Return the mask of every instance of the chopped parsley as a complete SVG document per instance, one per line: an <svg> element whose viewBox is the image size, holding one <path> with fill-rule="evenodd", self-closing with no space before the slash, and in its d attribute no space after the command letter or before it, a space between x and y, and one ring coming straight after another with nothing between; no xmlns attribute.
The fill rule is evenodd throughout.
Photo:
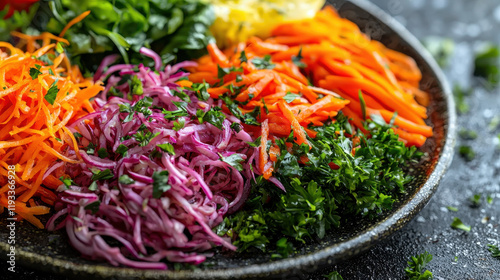
<svg viewBox="0 0 500 280"><path fill-rule="evenodd" d="M240 154L235 153L227 157L225 157L220 154L219 153L220 159L220 160L226 163L235 168L239 171L243 171L243 168L241 162L245 161L244 160Z"/></svg>
<svg viewBox="0 0 500 280"><path fill-rule="evenodd" d="M303 59L302 52L302 46L301 46L297 55L291 57L292 62L298 67L301 68L305 68L308 66L301 60Z"/></svg>
<svg viewBox="0 0 500 280"><path fill-rule="evenodd" d="M44 98L49 104L54 105L54 103L56 99L57 95L59 91L59 90L56 85L58 81L56 80L50 87L49 89L44 97Z"/></svg>
<svg viewBox="0 0 500 280"><path fill-rule="evenodd" d="M138 142L140 147L147 146L152 139L160 134L160 132L154 133L154 134L150 131L146 129L142 130L140 130L136 133L133 135L134 139Z"/></svg>
<svg viewBox="0 0 500 280"><path fill-rule="evenodd" d="M469 198L469 200L471 203L472 207L479 207L481 204L481 194L477 194L473 195L473 196Z"/></svg>
<svg viewBox="0 0 500 280"><path fill-rule="evenodd" d="M132 184L136 182L131 178L128 175L124 174L119 177L119 183L126 185Z"/></svg>
<svg viewBox="0 0 500 280"><path fill-rule="evenodd" d="M200 123L206 122L211 124L218 128L218 129L222 129L222 127L223 123L226 118L220 107L212 107L209 111L205 112L203 110L199 109L198 109L196 114Z"/></svg>
<svg viewBox="0 0 500 280"><path fill-rule="evenodd" d="M128 147L122 144L121 144L117 147L116 152L116 153L121 155L122 157L126 156L128 149Z"/></svg>
<svg viewBox="0 0 500 280"><path fill-rule="evenodd" d="M405 270L406 275L409 280L428 280L433 279L433 273L428 270L424 271L425 267L434 257L426 251L423 253L416 256L412 256L408 262L408 266Z"/></svg>
<svg viewBox="0 0 500 280"><path fill-rule="evenodd" d="M90 210L92 213L93 214L97 213L99 210L101 202L98 200L93 202L92 202L88 204L83 208L86 210Z"/></svg>
<svg viewBox="0 0 500 280"><path fill-rule="evenodd" d="M152 176L153 182L153 198L160 198L164 192L169 191L167 190L171 189L171 185L168 184L169 176L169 172L166 170L159 172L154 172Z"/></svg>
<svg viewBox="0 0 500 280"><path fill-rule="evenodd" d="M500 259L500 249L498 248L499 247L491 244L486 245L488 246L488 250L489 250L493 258L494 257Z"/></svg>
<svg viewBox="0 0 500 280"><path fill-rule="evenodd" d="M100 148L97 152L98 156L103 159L109 157L109 153L108 153L106 148Z"/></svg>
<svg viewBox="0 0 500 280"><path fill-rule="evenodd" d="M323 275L326 279L327 280L343 280L342 276L336 271L334 271L328 274L324 275Z"/></svg>
<svg viewBox="0 0 500 280"><path fill-rule="evenodd" d="M485 79L491 87L498 85L500 81L500 72L499 68L500 62L500 49L495 45L489 45L480 53L476 54L474 62L474 75Z"/></svg>
<svg viewBox="0 0 500 280"><path fill-rule="evenodd" d="M477 132L473 131L474 130L461 129L459 132L459 136L464 140L472 140L476 139L478 135Z"/></svg>
<svg viewBox="0 0 500 280"><path fill-rule="evenodd" d="M240 56L240 63L247 62L248 62L248 61L245 51L243 51L245 50L241 51Z"/></svg>
<svg viewBox="0 0 500 280"><path fill-rule="evenodd" d="M182 129L183 127L184 129L185 124L185 120L184 118L180 118L179 120L173 123L173 130L178 131Z"/></svg>
<svg viewBox="0 0 500 280"><path fill-rule="evenodd" d="M134 74L130 80L129 79L130 87L130 92L134 95L143 95L144 91L143 88L143 84L141 80L135 75Z"/></svg>
<svg viewBox="0 0 500 280"><path fill-rule="evenodd" d="M262 58L253 58L251 61L254 66L258 69L272 69L276 66L271 62L271 57L270 55L266 55Z"/></svg>
<svg viewBox="0 0 500 280"><path fill-rule="evenodd" d="M29 73L32 79L33 80L37 79L40 74L42 74L41 70L40 72L41 66L42 65L36 64L35 63L35 68L30 68Z"/></svg>
<svg viewBox="0 0 500 280"><path fill-rule="evenodd" d="M103 180L112 179L114 176L113 172L109 169L104 169L106 170L92 170L93 175L91 178L91 180L96 181Z"/></svg>
<svg viewBox="0 0 500 280"><path fill-rule="evenodd" d="M475 152L471 146L465 145L463 145L459 147L459 155L467 161L472 161L475 157L476 156Z"/></svg>
<svg viewBox="0 0 500 280"><path fill-rule="evenodd" d="M76 186L76 185L71 178L66 178L62 176L58 179L67 187L65 188L69 188L71 186Z"/></svg>
<svg viewBox="0 0 500 280"><path fill-rule="evenodd" d="M301 97L301 95L289 92L282 98L288 103L289 103L293 102L296 99Z"/></svg>
<svg viewBox="0 0 500 280"><path fill-rule="evenodd" d="M175 150L172 144L168 143L163 143L165 144L157 144L157 148L158 147L163 151L169 153L171 155L175 155Z"/></svg>
<svg viewBox="0 0 500 280"><path fill-rule="evenodd" d="M243 68L239 67L237 68L233 66L232 66L229 68L223 68L218 65L218 78L221 79L225 76L231 73L235 72L239 73L243 73Z"/></svg>
<svg viewBox="0 0 500 280"><path fill-rule="evenodd" d="M454 212L458 212L458 208L451 206L447 206L446 208L450 211Z"/></svg>
<svg viewBox="0 0 500 280"><path fill-rule="evenodd" d="M463 114L469 112L469 106L465 99L466 97L471 95L472 94L472 90L471 88L467 89L464 89L457 84L454 86L453 93L455 98L456 106L458 113Z"/></svg>
<svg viewBox="0 0 500 280"><path fill-rule="evenodd" d="M471 228L471 226L468 226L463 223L459 218L455 217L453 220L452 224L451 222L451 227L454 229L459 229L468 232L470 232Z"/></svg>

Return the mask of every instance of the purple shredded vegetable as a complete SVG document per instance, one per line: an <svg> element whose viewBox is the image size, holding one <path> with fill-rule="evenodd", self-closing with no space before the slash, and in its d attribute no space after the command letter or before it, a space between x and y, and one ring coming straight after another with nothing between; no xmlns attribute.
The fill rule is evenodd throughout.
<svg viewBox="0 0 500 280"><path fill-rule="evenodd" d="M220 129L209 122L200 122L196 115L199 110L206 112L215 106L221 106L220 101L200 101L194 92L178 86L175 82L189 74L179 71L183 67L192 66L193 62L185 62L160 70L162 65L156 54L144 48L140 52L153 58L156 63L155 71L142 65L100 65L97 79L107 79L106 90L95 100L96 112L76 121L70 127L81 135L79 141L83 163L69 166L66 171L73 179L73 185L60 187L59 200L56 204L57 213L47 222L47 229L54 230L65 228L73 247L87 258L106 261L115 266L121 265L142 269L168 269L164 261L197 264L204 262L214 245L236 250L230 241L215 234L212 229L223 221L224 216L234 212L243 204L249 193L253 175L250 166L255 160L257 150L246 143L253 140L243 129L237 132L230 125L240 120L226 114ZM171 120L164 119L164 111L176 111L182 99L174 94L174 90L186 94L190 100L185 108L187 115ZM147 112L133 112L131 120L125 121L131 114L122 108L131 108L145 98L152 98L152 104ZM142 83L143 91L142 95L134 95L130 83L121 81L127 75L135 75ZM237 155L241 160L241 170L221 159ZM150 132L150 140L141 143L136 134ZM175 154L164 151L160 145L169 143L174 148ZM157 174L168 174L167 182L154 181ZM153 195L159 184L162 188L158 199ZM175 129L174 125L184 119L184 127ZM111 174L105 179L94 179L107 172ZM111 57L103 62L110 63L116 58ZM125 98L114 96L117 92L122 94ZM123 145L127 151L123 156L119 152L123 152Z"/></svg>

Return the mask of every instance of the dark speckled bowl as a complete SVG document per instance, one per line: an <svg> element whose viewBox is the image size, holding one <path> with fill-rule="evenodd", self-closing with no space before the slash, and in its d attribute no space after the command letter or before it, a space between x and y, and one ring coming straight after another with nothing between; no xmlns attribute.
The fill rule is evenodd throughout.
<svg viewBox="0 0 500 280"><path fill-rule="evenodd" d="M323 264L336 262L353 256L367 249L374 244L398 230L410 221L427 203L437 188L439 182L451 162L455 140L456 120L455 109L450 89L436 63L415 38L395 20L368 2L356 1L328 1L338 9L341 15L356 23L373 38L382 42L389 47L407 54L415 59L423 74L421 87L431 93L431 103L428 123L434 127L434 137L430 138L422 148L430 156L412 170L416 177L409 188L408 194L399 197L393 210L376 221L353 218L351 222L344 223L341 228L329 233L323 240L316 240L300 249L296 255L288 259L272 261L266 255L235 255L217 252L214 257L209 259L204 267L196 270L166 271L141 270L126 268L119 268L85 260L70 246L63 232L50 232L39 230L24 222L17 223L16 248L17 264L70 276L94 278L114 278L118 279L139 278L162 279L199 279L264 278L268 277L287 279L299 273L307 275ZM0 240L8 240L5 213L0 222ZM0 241L0 257L5 259L9 245Z"/></svg>

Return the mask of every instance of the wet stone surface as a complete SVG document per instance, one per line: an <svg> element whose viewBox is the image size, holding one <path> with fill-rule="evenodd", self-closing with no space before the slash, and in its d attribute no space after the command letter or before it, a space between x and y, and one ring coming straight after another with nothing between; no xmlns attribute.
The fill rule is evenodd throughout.
<svg viewBox="0 0 500 280"><path fill-rule="evenodd" d="M336 270L346 279L406 279L404 269L410 256L429 251L434 257L427 268L433 272L435 279L500 279L500 260L492 258L487 249L487 244L500 245L499 227L500 213L500 145L497 135L500 131L500 126L490 127L491 120L500 117L500 89L486 90L478 81L471 78L474 52L486 41L500 43L500 2L493 0L470 1L466 0L372 0L375 4L393 16L418 38L423 39L429 36L443 36L451 38L455 41L455 50L445 71L451 85L458 83L464 87L474 87L473 94L465 99L470 107L469 113L459 115L458 122L459 130L463 128L476 131L480 137L474 140L464 140L459 138L456 147L457 152L451 166L442 181L439 188L427 206L406 226L401 230L364 253L338 264L325 267L314 273L308 272L286 279L325 279L322 275ZM58 280L67 278L17 266L19 273L15 275L2 273L0 279ZM468 162L458 155L458 150L461 145L470 145L477 154L472 161ZM450 225L454 217L458 217L467 225L473 226L469 233L452 229ZM473 208L468 198L475 194L482 194L481 205ZM493 204L486 203L487 194L493 198ZM458 208L457 213L447 209L448 205ZM2 261L0 268L6 272L6 265Z"/></svg>

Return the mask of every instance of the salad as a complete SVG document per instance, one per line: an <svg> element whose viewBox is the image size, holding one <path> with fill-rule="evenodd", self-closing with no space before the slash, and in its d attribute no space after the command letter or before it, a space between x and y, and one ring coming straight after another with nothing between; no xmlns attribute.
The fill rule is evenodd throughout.
<svg viewBox="0 0 500 280"><path fill-rule="evenodd" d="M92 1L57 0L35 6L37 12L51 15L46 22L34 20L29 26L15 26L9 42L0 42L0 157L0 186L6 186L9 166L15 166L16 194L10 194L7 186L0 189L0 208L40 228L64 231L73 247L88 259L142 269L168 269L175 263L199 265L218 251L262 252L276 259L290 257L305 243L321 238L356 217L377 218L390 210L399 195L405 193L412 178L406 167L422 158L419 149L434 132L426 122L429 96L419 88L421 74L414 60L369 38L353 23L340 17L331 6L309 5L310 13L297 13L304 6L278 1L270 1L258 9L274 9L281 17L270 20L262 13L262 25L234 17L248 1ZM38 216L51 214L45 226ZM15 200L15 209L9 208L9 200Z"/></svg>

